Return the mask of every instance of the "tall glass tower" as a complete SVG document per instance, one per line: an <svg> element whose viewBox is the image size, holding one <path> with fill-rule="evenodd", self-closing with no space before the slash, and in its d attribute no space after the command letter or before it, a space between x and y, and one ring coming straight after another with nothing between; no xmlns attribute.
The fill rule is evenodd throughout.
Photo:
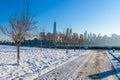
<svg viewBox="0 0 120 80"><path fill-rule="evenodd" d="M53 30L53 34L56 34L56 22L54 22Z"/></svg>

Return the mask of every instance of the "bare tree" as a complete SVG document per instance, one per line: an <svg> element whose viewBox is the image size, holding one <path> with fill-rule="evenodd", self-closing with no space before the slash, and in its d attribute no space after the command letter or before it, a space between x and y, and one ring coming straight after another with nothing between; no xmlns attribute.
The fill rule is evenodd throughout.
<svg viewBox="0 0 120 80"><path fill-rule="evenodd" d="M53 42L54 40L55 46L54 46L56 50L57 46L57 45L60 40L59 34L55 34L54 38Z"/></svg>
<svg viewBox="0 0 120 80"><path fill-rule="evenodd" d="M69 36L66 32L66 35L63 31L63 34L61 34L62 39L62 43L63 41L66 48L66 53L68 53L68 48Z"/></svg>
<svg viewBox="0 0 120 80"><path fill-rule="evenodd" d="M66 50L67 54L68 52L68 47L69 39L69 35L67 34L66 33L65 38Z"/></svg>
<svg viewBox="0 0 120 80"><path fill-rule="evenodd" d="M57 36L57 42L62 43L64 42L64 34L63 34L60 32Z"/></svg>
<svg viewBox="0 0 120 80"><path fill-rule="evenodd" d="M60 32L58 36L60 37L58 38L59 42L65 43L65 34Z"/></svg>
<svg viewBox="0 0 120 80"><path fill-rule="evenodd" d="M62 42L66 48L66 53L68 53L68 48L69 36L63 32L64 33L59 33L58 36L58 38L57 38L59 42Z"/></svg>
<svg viewBox="0 0 120 80"><path fill-rule="evenodd" d="M40 40L40 44L41 50L42 52L42 46L43 48L42 43L43 38L44 40L44 32L39 31L36 36L38 36L36 37Z"/></svg>
<svg viewBox="0 0 120 80"><path fill-rule="evenodd" d="M83 41L83 34L80 34L79 39L79 50L81 46Z"/></svg>
<svg viewBox="0 0 120 80"><path fill-rule="evenodd" d="M59 33L59 41L61 42L65 42L65 34L63 33Z"/></svg>
<svg viewBox="0 0 120 80"><path fill-rule="evenodd" d="M72 37L72 41L74 45L74 52L76 48L75 49L76 45L76 43L77 45L79 41L78 36L78 34L77 33L73 33Z"/></svg>
<svg viewBox="0 0 120 80"><path fill-rule="evenodd" d="M18 15L16 12L13 16L12 14L9 21L9 26L5 27L4 26L0 26L0 30L6 35L12 39L15 43L17 47L17 62L19 65L20 55L20 46L23 41L27 38L31 37L32 33L33 35L33 30L36 28L35 23L36 25L36 21L34 19L35 16L31 16L30 13L29 6L28 6L24 9L26 10L24 10Z"/></svg>
<svg viewBox="0 0 120 80"><path fill-rule="evenodd" d="M48 32L46 36L47 42L48 40L49 47L50 49L50 43L53 39L54 37L52 33Z"/></svg>

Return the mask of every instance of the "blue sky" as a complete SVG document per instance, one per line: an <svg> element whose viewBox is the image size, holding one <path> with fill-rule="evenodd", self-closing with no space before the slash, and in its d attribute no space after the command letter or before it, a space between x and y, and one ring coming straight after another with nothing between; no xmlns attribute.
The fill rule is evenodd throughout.
<svg viewBox="0 0 120 80"><path fill-rule="evenodd" d="M49 31L53 32L53 22L56 21L57 23L57 31L66 31L64 30L68 27L71 27L73 30L73 32L82 33L86 30L89 32L95 33L99 34L98 33L110 35L110 34L115 33L120 35L120 0L0 0L0 24L4 24L5 25L8 23L9 17L14 12L22 9L26 3L30 2L31 9L31 13L37 15L36 18L38 20L38 24L39 28L43 29L44 27L47 32Z"/></svg>

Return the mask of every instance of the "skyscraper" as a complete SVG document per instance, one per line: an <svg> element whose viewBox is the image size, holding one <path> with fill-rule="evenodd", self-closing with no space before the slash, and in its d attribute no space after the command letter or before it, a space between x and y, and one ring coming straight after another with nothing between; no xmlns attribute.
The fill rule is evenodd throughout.
<svg viewBox="0 0 120 80"><path fill-rule="evenodd" d="M69 35L69 28L66 29L66 34Z"/></svg>
<svg viewBox="0 0 120 80"><path fill-rule="evenodd" d="M88 36L87 31L85 31L84 34L84 39L87 40Z"/></svg>
<svg viewBox="0 0 120 80"><path fill-rule="evenodd" d="M72 37L72 29L70 27L70 37Z"/></svg>
<svg viewBox="0 0 120 80"><path fill-rule="evenodd" d="M53 29L53 34L56 34L56 22L54 22Z"/></svg>

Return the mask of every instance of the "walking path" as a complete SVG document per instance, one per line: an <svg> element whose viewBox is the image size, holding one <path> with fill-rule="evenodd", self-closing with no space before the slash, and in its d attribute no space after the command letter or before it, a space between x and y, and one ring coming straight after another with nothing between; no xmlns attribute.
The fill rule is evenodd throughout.
<svg viewBox="0 0 120 80"><path fill-rule="evenodd" d="M83 54L77 58L63 65L62 65L55 69L43 75L36 79L37 80L117 80L115 73L115 72L112 68L107 59L105 53L104 55L104 51L89 51L87 54L87 52Z"/></svg>

